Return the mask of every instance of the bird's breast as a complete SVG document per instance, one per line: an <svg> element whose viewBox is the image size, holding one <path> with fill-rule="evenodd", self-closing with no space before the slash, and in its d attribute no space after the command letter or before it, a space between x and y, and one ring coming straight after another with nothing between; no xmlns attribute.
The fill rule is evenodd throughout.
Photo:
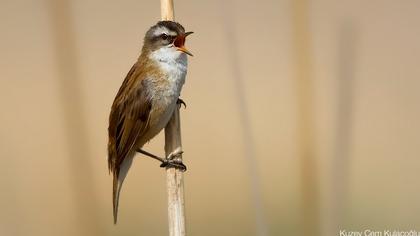
<svg viewBox="0 0 420 236"><path fill-rule="evenodd" d="M150 85L154 88L149 90L149 95L152 102L152 109L150 115L149 125L151 133L150 133L153 137L158 133L165 127L169 120L176 106L177 99L180 95L181 90L185 80L187 69L187 63L185 57L185 61L158 62L159 67L162 72L162 76L158 78L152 78Z"/></svg>
<svg viewBox="0 0 420 236"><path fill-rule="evenodd" d="M154 78L153 89L151 94L153 103L157 106L167 106L171 104L179 97L182 87L185 82L185 80L187 69L186 57L185 60L161 61L157 63L162 75L157 78Z"/></svg>

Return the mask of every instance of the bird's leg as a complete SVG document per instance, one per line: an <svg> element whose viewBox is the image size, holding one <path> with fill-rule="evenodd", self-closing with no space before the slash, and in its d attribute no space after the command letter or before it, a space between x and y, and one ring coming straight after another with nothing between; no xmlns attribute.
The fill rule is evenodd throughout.
<svg viewBox="0 0 420 236"><path fill-rule="evenodd" d="M177 103L177 104L181 106L182 104L184 107L185 110L186 108L186 103L180 98L178 98Z"/></svg>
<svg viewBox="0 0 420 236"><path fill-rule="evenodd" d="M140 148L136 150L136 151L161 162L162 164L159 166L165 168L170 168L172 167L180 169L182 171L186 171L187 168L186 167L182 162L177 159L183 152L184 151L176 151L172 153L169 154L165 159L157 156L141 149Z"/></svg>
<svg viewBox="0 0 420 236"><path fill-rule="evenodd" d="M165 159L157 156L141 149L140 148L136 150L136 151L145 155L152 158L157 160L163 163L164 161L165 163Z"/></svg>

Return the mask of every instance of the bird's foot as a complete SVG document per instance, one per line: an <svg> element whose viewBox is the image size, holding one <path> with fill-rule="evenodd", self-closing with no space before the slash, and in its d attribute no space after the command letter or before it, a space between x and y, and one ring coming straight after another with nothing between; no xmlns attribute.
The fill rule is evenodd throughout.
<svg viewBox="0 0 420 236"><path fill-rule="evenodd" d="M180 98L178 98L177 103L179 106L183 105L185 110L186 108L186 103Z"/></svg>
<svg viewBox="0 0 420 236"><path fill-rule="evenodd" d="M184 172L188 169L187 168L182 162L183 161L175 160L165 160L160 166L160 167L165 168L175 168L181 170L183 172Z"/></svg>
<svg viewBox="0 0 420 236"><path fill-rule="evenodd" d="M176 168L184 172L188 169L187 168L183 163L182 160L177 157L180 157L182 155L183 151L177 151L168 155L168 157L164 160L160 166L160 167L167 168Z"/></svg>
<svg viewBox="0 0 420 236"><path fill-rule="evenodd" d="M137 149L136 151L161 162L162 163L160 166L160 167L167 168L175 168L179 169L184 172L185 170L186 172L187 168L178 157L179 157L182 155L183 151L176 151L168 155L168 157L164 158L159 157L155 155L141 149Z"/></svg>

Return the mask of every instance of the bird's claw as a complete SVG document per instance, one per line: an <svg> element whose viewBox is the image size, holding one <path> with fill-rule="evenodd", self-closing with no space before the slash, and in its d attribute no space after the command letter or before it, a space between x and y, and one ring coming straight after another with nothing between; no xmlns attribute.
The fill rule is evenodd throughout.
<svg viewBox="0 0 420 236"><path fill-rule="evenodd" d="M160 167L167 168L176 168L184 172L188 169L187 168L178 157L179 157L182 155L183 151L176 151L178 152L170 153L168 156L162 163L160 166Z"/></svg>
<svg viewBox="0 0 420 236"><path fill-rule="evenodd" d="M182 162L183 161L175 160L165 160L160 166L160 167L165 168L175 168L181 170L183 172L184 172L188 169L187 168Z"/></svg>
<svg viewBox="0 0 420 236"><path fill-rule="evenodd" d="M184 107L185 110L186 108L186 103L180 98L178 98L177 103L177 104L181 106L182 104Z"/></svg>

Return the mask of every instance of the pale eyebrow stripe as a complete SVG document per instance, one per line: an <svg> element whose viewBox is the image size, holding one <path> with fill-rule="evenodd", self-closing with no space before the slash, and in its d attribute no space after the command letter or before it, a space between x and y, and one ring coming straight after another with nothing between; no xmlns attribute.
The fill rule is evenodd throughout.
<svg viewBox="0 0 420 236"><path fill-rule="evenodd" d="M160 36L158 35L166 34L170 36L177 36L176 32L170 31L167 29L163 27L159 27L154 33L155 36Z"/></svg>

